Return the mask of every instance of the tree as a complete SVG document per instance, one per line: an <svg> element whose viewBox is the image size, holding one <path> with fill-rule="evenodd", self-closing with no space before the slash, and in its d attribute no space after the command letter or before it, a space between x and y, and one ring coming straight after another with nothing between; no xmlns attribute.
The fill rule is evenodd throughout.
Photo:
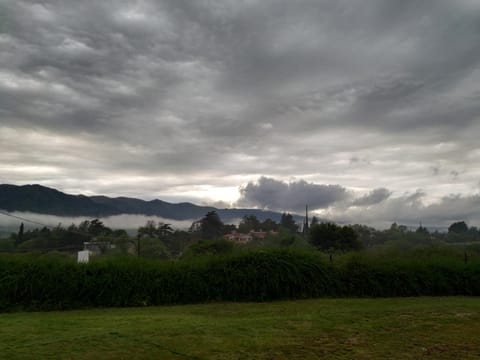
<svg viewBox="0 0 480 360"><path fill-rule="evenodd" d="M114 230L110 236L104 238L100 238L101 241L112 242L115 246L114 250L109 250L110 253L114 253L126 255L135 243L133 239L131 239L126 231L122 229L117 229L119 230Z"/></svg>
<svg viewBox="0 0 480 360"><path fill-rule="evenodd" d="M168 238L174 231L170 224L168 224L161 222L157 224L152 220L148 220L145 225L138 228L137 233L137 237L144 237L164 239Z"/></svg>
<svg viewBox="0 0 480 360"><path fill-rule="evenodd" d="M339 248L339 227L332 223L323 223L312 226L310 230L310 240L312 244L320 250L325 251L331 251Z"/></svg>
<svg viewBox="0 0 480 360"><path fill-rule="evenodd" d="M381 237L382 233L379 232L375 229L371 227L365 225L355 224L350 227L357 233L357 235L359 240L364 246L369 247L383 243L385 240Z"/></svg>
<svg viewBox="0 0 480 360"><path fill-rule="evenodd" d="M202 239L211 239L219 237L223 235L223 229L224 225L216 211L210 211L201 219L200 224L200 231Z"/></svg>
<svg viewBox="0 0 480 360"><path fill-rule="evenodd" d="M393 223L392 223L390 228L390 232L404 233L408 232L408 227L404 225L399 225L395 222Z"/></svg>
<svg viewBox="0 0 480 360"><path fill-rule="evenodd" d="M313 216L311 222L310 226L312 226L318 224L319 222L318 218L315 216Z"/></svg>
<svg viewBox="0 0 480 360"><path fill-rule="evenodd" d="M207 255L224 254L232 252L234 245L232 242L225 239L210 239L208 240L202 240L196 243L191 245L188 249L186 256L195 255Z"/></svg>
<svg viewBox="0 0 480 360"><path fill-rule="evenodd" d="M173 229L171 226L171 224L167 224L160 222L159 222L156 230L156 234L157 234L159 238L163 238L164 239L168 237L173 233Z"/></svg>
<svg viewBox="0 0 480 360"><path fill-rule="evenodd" d="M450 226L448 229L448 233L454 233L459 234L468 232L468 228L467 224L463 221L459 222L456 222L450 225Z"/></svg>
<svg viewBox="0 0 480 360"><path fill-rule="evenodd" d="M292 215L289 213L283 213L281 217L280 225L286 229L294 233L298 231L298 226L295 222Z"/></svg>
<svg viewBox="0 0 480 360"><path fill-rule="evenodd" d="M78 231L84 233L84 234L88 234L88 229L91 221L85 220L84 221L80 223L78 227ZM75 227L74 226L74 224L72 224L71 228Z"/></svg>
<svg viewBox="0 0 480 360"><path fill-rule="evenodd" d="M151 257L164 258L169 257L171 248L172 248L173 236L174 231L170 224L168 224L161 222L156 223L152 220L148 220L145 225L138 228L137 233L137 256L147 256L148 251L152 252Z"/></svg>
<svg viewBox="0 0 480 360"><path fill-rule="evenodd" d="M148 220L145 225L138 228L137 232L137 236L140 237L148 237L152 238L156 236L157 230L155 222L152 220Z"/></svg>
<svg viewBox="0 0 480 360"><path fill-rule="evenodd" d="M260 228L264 231L277 231L279 226L275 221L269 218L267 218L260 224Z"/></svg>
<svg viewBox="0 0 480 360"><path fill-rule="evenodd" d="M422 226L421 223L420 225L416 230L415 232L418 234L429 235L429 232L427 228Z"/></svg>
<svg viewBox="0 0 480 360"><path fill-rule="evenodd" d="M98 219L93 219L90 223L88 227L88 233L94 236L106 236L111 234L112 230L104 225L103 222Z"/></svg>
<svg viewBox="0 0 480 360"><path fill-rule="evenodd" d="M310 242L321 251L332 251L339 250L341 251L358 250L363 247L362 243L358 240L358 236L352 227L344 226L342 227L332 223L320 223L322 224L317 224L311 227L310 232Z"/></svg>
<svg viewBox="0 0 480 360"><path fill-rule="evenodd" d="M169 247L169 251L170 251L172 256L177 257L181 255L184 251L192 242L192 238L191 233L181 230L176 230L171 236L169 243L168 242Z"/></svg>
<svg viewBox="0 0 480 360"><path fill-rule="evenodd" d="M260 222L255 215L245 215L242 220L241 220L238 228L239 232L243 233L247 233L251 231L258 231L260 228Z"/></svg>
<svg viewBox="0 0 480 360"><path fill-rule="evenodd" d="M170 257L170 253L164 244L156 238L145 237L141 239L141 247L137 248L137 255L148 258L167 259ZM140 245L139 241L136 246Z"/></svg>
<svg viewBox="0 0 480 360"><path fill-rule="evenodd" d="M17 246L23 242L24 238L24 226L23 222L22 222L19 228L19 229L16 241L15 242L15 246Z"/></svg>
<svg viewBox="0 0 480 360"><path fill-rule="evenodd" d="M128 233L123 229L115 229L117 230L113 230L111 236L116 238L127 237L128 237Z"/></svg>
<svg viewBox="0 0 480 360"><path fill-rule="evenodd" d="M24 231L22 235L22 242L17 244L18 247L25 250L48 250L76 251L83 248L83 242L88 241L88 236L78 232L72 232L71 230L63 228L60 224L52 229L45 227L40 229L38 228L31 230ZM18 234L16 234L16 241L18 238ZM22 232L21 228L18 232Z"/></svg>
<svg viewBox="0 0 480 360"><path fill-rule="evenodd" d="M235 231L237 231L237 227L233 224L224 224L223 230L223 234L227 234L231 233Z"/></svg>
<svg viewBox="0 0 480 360"><path fill-rule="evenodd" d="M363 244L359 241L357 233L351 227L347 226L343 226L340 230L340 250L345 251L356 250L360 250L363 248Z"/></svg>
<svg viewBox="0 0 480 360"><path fill-rule="evenodd" d="M199 233L201 232L202 224L202 220L204 219L199 219L201 220L194 221L189 228L188 232L194 234Z"/></svg>
<svg viewBox="0 0 480 360"><path fill-rule="evenodd" d="M89 234L95 237L98 236L106 236L111 234L113 230L109 228L104 225L103 222L98 219L95 219L91 221L86 220L80 223L78 227L78 231L87 234Z"/></svg>

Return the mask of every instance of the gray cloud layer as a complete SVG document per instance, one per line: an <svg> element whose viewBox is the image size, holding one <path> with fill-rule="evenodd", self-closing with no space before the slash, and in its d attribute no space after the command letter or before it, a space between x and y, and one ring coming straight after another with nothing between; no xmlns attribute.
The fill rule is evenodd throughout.
<svg viewBox="0 0 480 360"><path fill-rule="evenodd" d="M388 189L384 188L379 188L373 190L369 193L359 198L355 199L352 203L352 205L357 206L363 206L363 207L377 204L387 199L391 194L391 193Z"/></svg>
<svg viewBox="0 0 480 360"><path fill-rule="evenodd" d="M463 220L477 226L480 224L480 195L449 195L432 202L428 202L428 194L422 190L393 196L391 191L385 188L374 189L364 194L345 188L339 185L330 185L310 183L303 180L288 182L281 181L261 176L256 182L250 182L240 189L241 196L237 204L241 206L250 206L303 213L306 204L312 212L324 218L345 223L367 223L382 227L388 227L393 222L415 226L421 223L430 226L448 227L453 222Z"/></svg>
<svg viewBox="0 0 480 360"><path fill-rule="evenodd" d="M480 177L478 134L480 130L480 5L475 0L430 0L408 1L361 0L237 1L185 0L133 1L0 0L0 183L39 183L66 191L131 196L236 201L238 184L246 184L240 200L260 206L298 207L299 201L287 206L284 201L266 202L252 181L264 176L306 187L316 184L342 184L324 190L328 196L314 200L325 207L344 189L373 192L357 200L358 206L388 203L418 188L426 189L426 203L435 203L456 193L467 199L478 194ZM390 197L379 189L387 187Z"/></svg>
<svg viewBox="0 0 480 360"><path fill-rule="evenodd" d="M447 196L442 198L436 202L428 204L425 203L425 194L421 193L410 194L388 199L380 203L368 207L368 209L355 207L343 208L331 208L326 211L322 212L322 215L336 221L351 223L368 223L380 227L388 227L391 223L395 222L412 226L417 226L421 223L426 226L435 227L444 227L445 229L454 222L459 221L465 221L471 226L478 226L480 223L480 195L475 195L467 196L455 195Z"/></svg>
<svg viewBox="0 0 480 360"><path fill-rule="evenodd" d="M253 206L263 208L295 211L300 212L308 205L314 209L325 208L335 203L346 199L348 196L347 189L338 185L324 185L309 183L303 180L288 183L265 177L261 177L257 182L251 182L244 186L240 189L241 197L238 204L242 206Z"/></svg>

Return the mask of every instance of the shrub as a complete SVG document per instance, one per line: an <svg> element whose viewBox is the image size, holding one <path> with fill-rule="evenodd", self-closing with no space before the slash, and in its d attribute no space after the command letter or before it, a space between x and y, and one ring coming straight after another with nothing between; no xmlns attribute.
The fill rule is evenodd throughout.
<svg viewBox="0 0 480 360"><path fill-rule="evenodd" d="M175 261L161 261L130 257L98 258L88 264L78 264L70 257L53 256L13 255L0 256L0 310L4 311L17 309L36 310L66 309L82 307L137 306L223 301L263 301L317 297L369 297L435 295L480 295L480 262L472 260L465 264L462 259L440 255L418 258L373 256L361 253L336 256L333 262L329 262L322 253L291 250L268 250L191 258Z"/></svg>
<svg viewBox="0 0 480 360"><path fill-rule="evenodd" d="M224 239L220 238L218 239L201 240L191 245L187 250L186 257L193 256L201 255L205 255L226 254L232 252L234 248L234 242Z"/></svg>

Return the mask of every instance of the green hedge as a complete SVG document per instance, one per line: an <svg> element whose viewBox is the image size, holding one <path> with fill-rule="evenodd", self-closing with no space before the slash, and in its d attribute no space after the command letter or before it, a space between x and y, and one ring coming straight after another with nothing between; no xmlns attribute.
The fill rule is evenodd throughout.
<svg viewBox="0 0 480 360"><path fill-rule="evenodd" d="M372 297L438 295L480 295L480 265L478 261L466 264L455 259L434 258L417 260L413 259L391 259L367 256L355 256L331 263L321 253L307 253L276 250L167 262L130 258L117 258L97 260L89 264L77 264L71 259L65 259L24 256L0 257L0 311L8 311L17 309L36 310L67 309L85 307L139 306L206 302L215 301L262 301L316 297Z"/></svg>

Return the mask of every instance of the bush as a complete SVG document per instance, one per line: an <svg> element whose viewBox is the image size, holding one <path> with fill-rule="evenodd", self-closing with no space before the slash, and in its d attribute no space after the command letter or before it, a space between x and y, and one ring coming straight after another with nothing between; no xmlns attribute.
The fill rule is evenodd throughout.
<svg viewBox="0 0 480 360"><path fill-rule="evenodd" d="M15 247L14 239L8 238L0 238L0 251L11 250L13 250Z"/></svg>
<svg viewBox="0 0 480 360"><path fill-rule="evenodd" d="M98 258L88 264L78 264L71 257L18 255L0 256L0 310L4 311L17 309L36 310L67 309L85 307L139 306L206 302L215 301L263 301L317 297L368 297L434 295L480 295L480 262L471 260L466 264L460 259L441 256L414 258L399 257L395 258L378 257L362 254L336 256L333 262L326 260L325 255L318 252L303 252L291 250L270 250L193 258L176 261L157 261L133 257Z"/></svg>
<svg viewBox="0 0 480 360"><path fill-rule="evenodd" d="M190 257L200 255L207 255L224 254L231 253L234 248L234 242L224 239L220 238L218 239L201 240L191 245L188 249L184 257Z"/></svg>

